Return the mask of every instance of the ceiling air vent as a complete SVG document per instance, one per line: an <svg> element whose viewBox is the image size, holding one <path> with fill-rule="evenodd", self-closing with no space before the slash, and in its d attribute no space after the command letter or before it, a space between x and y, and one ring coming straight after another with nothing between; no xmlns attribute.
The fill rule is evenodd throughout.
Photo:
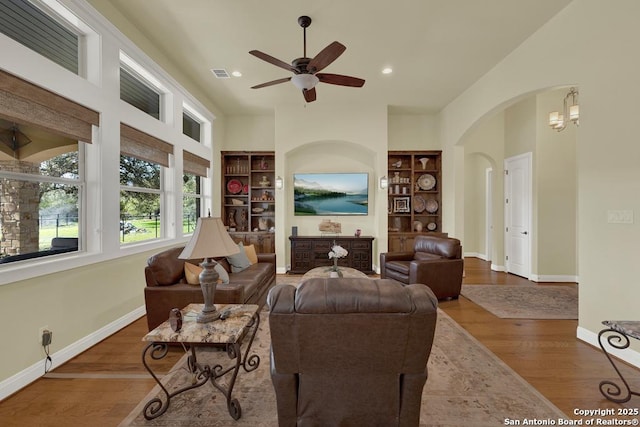
<svg viewBox="0 0 640 427"><path fill-rule="evenodd" d="M214 68L210 71L217 77L215 78L224 79L230 78L230 76L228 72L224 69L216 69Z"/></svg>

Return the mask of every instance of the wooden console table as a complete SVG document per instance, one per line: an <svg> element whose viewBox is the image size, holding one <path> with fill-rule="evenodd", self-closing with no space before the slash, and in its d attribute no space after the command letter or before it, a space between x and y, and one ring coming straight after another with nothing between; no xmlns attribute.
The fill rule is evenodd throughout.
<svg viewBox="0 0 640 427"><path fill-rule="evenodd" d="M353 268L367 274L374 274L375 272L372 267L373 255L373 243L374 237L366 236L357 237L341 236L290 236L289 239L291 243L291 265L290 274L303 274L316 267L331 266L333 262L327 257L334 243L342 247L348 251L348 255L337 262L339 266Z"/></svg>

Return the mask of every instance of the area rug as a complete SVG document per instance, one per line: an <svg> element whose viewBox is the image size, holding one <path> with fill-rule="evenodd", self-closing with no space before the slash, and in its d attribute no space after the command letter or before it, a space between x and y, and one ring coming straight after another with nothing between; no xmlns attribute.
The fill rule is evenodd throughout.
<svg viewBox="0 0 640 427"><path fill-rule="evenodd" d="M462 285L462 295L498 317L503 318L532 319L578 319L578 294L577 285L569 286L541 285L522 286L504 285L469 285Z"/></svg>
<svg viewBox="0 0 640 427"><path fill-rule="evenodd" d="M505 419L564 419L565 415L443 312L440 309L433 349L429 361L429 377L423 392L420 426L442 426L451 427L472 425L479 427L504 425ZM277 427L277 417L275 397L269 373L269 340L268 313L264 312L252 350L260 356L260 366L255 371L248 373L241 370L232 396L240 401L242 416L237 422L229 415L224 397L209 384L174 397L167 411L155 420L147 421L141 413L148 399L159 395L160 388L156 386L119 426L125 427L140 426L186 426L193 427L218 426ZM176 389L191 379L185 369L185 356L162 381L170 389ZM211 350L206 352L206 361L211 364L218 360L227 362L226 353ZM204 360L204 351L198 360Z"/></svg>

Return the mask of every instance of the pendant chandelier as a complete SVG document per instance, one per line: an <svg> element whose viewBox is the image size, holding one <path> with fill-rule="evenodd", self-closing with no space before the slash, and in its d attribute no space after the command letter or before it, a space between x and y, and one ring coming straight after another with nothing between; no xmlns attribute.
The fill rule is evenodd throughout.
<svg viewBox="0 0 640 427"><path fill-rule="evenodd" d="M554 111L549 114L549 126L559 132L565 129L567 124L569 121L573 123L577 126L579 125L579 116L578 93L576 89L572 87L564 99L564 103L562 112Z"/></svg>

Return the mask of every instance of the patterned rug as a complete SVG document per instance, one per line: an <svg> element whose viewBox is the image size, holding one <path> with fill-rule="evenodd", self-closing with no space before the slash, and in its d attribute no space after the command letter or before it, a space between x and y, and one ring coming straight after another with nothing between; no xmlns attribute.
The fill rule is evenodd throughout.
<svg viewBox="0 0 640 427"><path fill-rule="evenodd" d="M433 349L429 361L429 376L423 392L420 426L444 426L449 427L473 425L479 427L504 425L505 419L552 419L565 418L564 414L546 399L443 312L440 309ZM269 373L269 341L268 312L263 312L259 330L251 350L260 356L260 365L255 371L248 373L241 370L232 396L240 401L242 416L237 422L229 415L224 397L209 384L174 397L167 411L155 420L147 421L141 413L148 399L159 395L160 388L156 386L119 426L187 426L191 427L218 426L254 427L277 426L277 416L274 393ZM184 356L162 380L169 390L175 390L192 379L185 368ZM216 360L228 362L227 354L213 349L199 353L199 361L205 360L212 365Z"/></svg>
<svg viewBox="0 0 640 427"><path fill-rule="evenodd" d="M534 319L578 319L578 292L577 285L569 286L541 285L522 286L502 285L462 285L461 295L472 301L498 317L503 318Z"/></svg>

